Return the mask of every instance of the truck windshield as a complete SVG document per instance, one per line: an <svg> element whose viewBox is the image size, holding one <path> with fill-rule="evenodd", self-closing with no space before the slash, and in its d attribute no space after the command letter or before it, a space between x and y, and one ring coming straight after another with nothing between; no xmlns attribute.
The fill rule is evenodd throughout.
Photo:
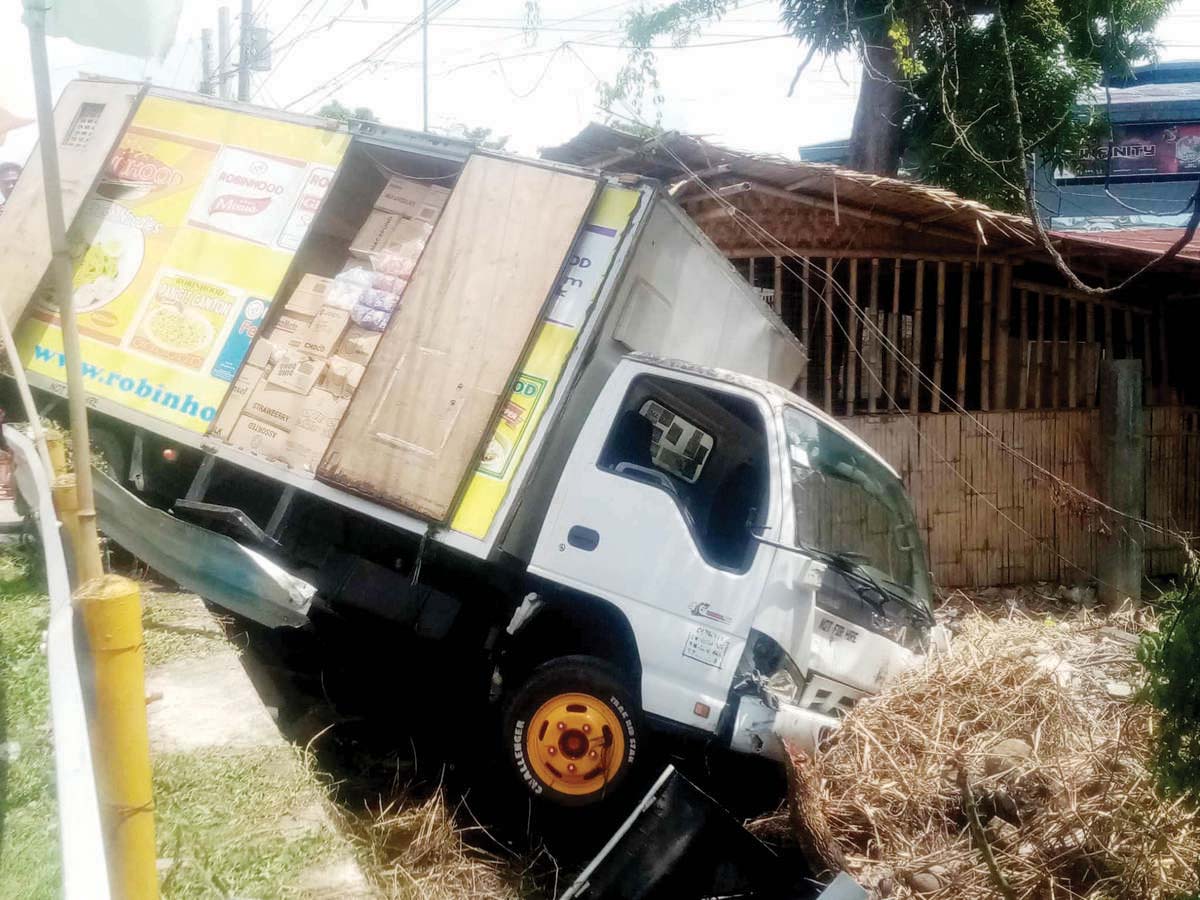
<svg viewBox="0 0 1200 900"><path fill-rule="evenodd" d="M867 569L870 575L890 590L898 589L910 600L927 607L930 599L930 588L920 537L910 503L898 478L860 447L797 408L785 407L783 414L788 446L795 513L795 543L832 554L851 564Z"/></svg>

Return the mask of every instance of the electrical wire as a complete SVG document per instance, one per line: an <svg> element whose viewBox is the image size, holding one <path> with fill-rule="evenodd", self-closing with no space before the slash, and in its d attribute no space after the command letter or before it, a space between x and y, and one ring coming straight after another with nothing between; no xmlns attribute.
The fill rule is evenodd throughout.
<svg viewBox="0 0 1200 900"><path fill-rule="evenodd" d="M283 108L288 109L316 95L320 95L313 105L318 104L357 79L365 72L381 65L394 50L436 16L452 8L460 0L434 0L425 14L420 14L392 34L360 59L352 63L334 75L324 84L316 87L287 104Z"/></svg>

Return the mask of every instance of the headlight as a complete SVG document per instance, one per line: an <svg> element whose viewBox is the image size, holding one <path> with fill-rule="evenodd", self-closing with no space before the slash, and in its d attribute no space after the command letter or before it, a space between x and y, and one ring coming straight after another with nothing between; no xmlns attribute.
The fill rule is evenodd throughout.
<svg viewBox="0 0 1200 900"><path fill-rule="evenodd" d="M751 630L743 660L745 669L760 676L763 688L779 702L794 705L798 703L805 685L805 679L792 659L774 639L758 631Z"/></svg>

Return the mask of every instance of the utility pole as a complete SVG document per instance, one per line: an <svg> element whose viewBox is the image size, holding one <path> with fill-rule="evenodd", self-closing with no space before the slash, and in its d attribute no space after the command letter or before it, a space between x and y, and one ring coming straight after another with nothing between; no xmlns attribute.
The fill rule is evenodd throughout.
<svg viewBox="0 0 1200 900"><path fill-rule="evenodd" d="M223 6L218 9L218 61L216 74L218 85L218 91L220 98L226 100L230 99L230 91L228 79L228 64L231 54L231 40L229 7Z"/></svg>
<svg viewBox="0 0 1200 900"><path fill-rule="evenodd" d="M201 33L202 78L200 88L202 94L211 96L214 92L212 46L213 33L211 28L204 28Z"/></svg>
<svg viewBox="0 0 1200 900"><path fill-rule="evenodd" d="M252 34L253 20L253 0L242 0L239 42L238 86L237 97L239 101L248 102L250 98L251 53L254 43Z"/></svg>
<svg viewBox="0 0 1200 900"><path fill-rule="evenodd" d="M45 7L25 5L25 15L29 36L36 106L50 248L52 252L50 268L51 282L59 311L68 393L68 411L74 454L79 546L74 548L77 564L76 578L81 585L104 574L100 557L92 483L90 444L81 350L74 298L73 269L62 206L61 183L48 60L45 39Z"/></svg>
<svg viewBox="0 0 1200 900"><path fill-rule="evenodd" d="M422 103L423 131L428 132L429 128L429 86L428 63L428 29L429 25L428 6L428 0L423 0L422 10Z"/></svg>

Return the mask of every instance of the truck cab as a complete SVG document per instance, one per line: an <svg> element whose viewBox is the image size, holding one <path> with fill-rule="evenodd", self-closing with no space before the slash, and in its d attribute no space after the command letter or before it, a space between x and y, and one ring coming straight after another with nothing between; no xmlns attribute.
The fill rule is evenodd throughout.
<svg viewBox="0 0 1200 900"><path fill-rule="evenodd" d="M604 796L636 758L640 719L712 736L738 751L781 759L787 742L808 753L847 710L925 652L932 624L929 570L913 511L896 473L867 445L810 404L769 382L726 371L635 354L617 363L580 430L558 482L527 569L542 585L518 614L517 635L555 605L568 622L572 605L606 607L605 644L619 631L635 646L597 656L577 654L547 664L565 669L508 717L513 761L532 792L581 804Z"/></svg>

